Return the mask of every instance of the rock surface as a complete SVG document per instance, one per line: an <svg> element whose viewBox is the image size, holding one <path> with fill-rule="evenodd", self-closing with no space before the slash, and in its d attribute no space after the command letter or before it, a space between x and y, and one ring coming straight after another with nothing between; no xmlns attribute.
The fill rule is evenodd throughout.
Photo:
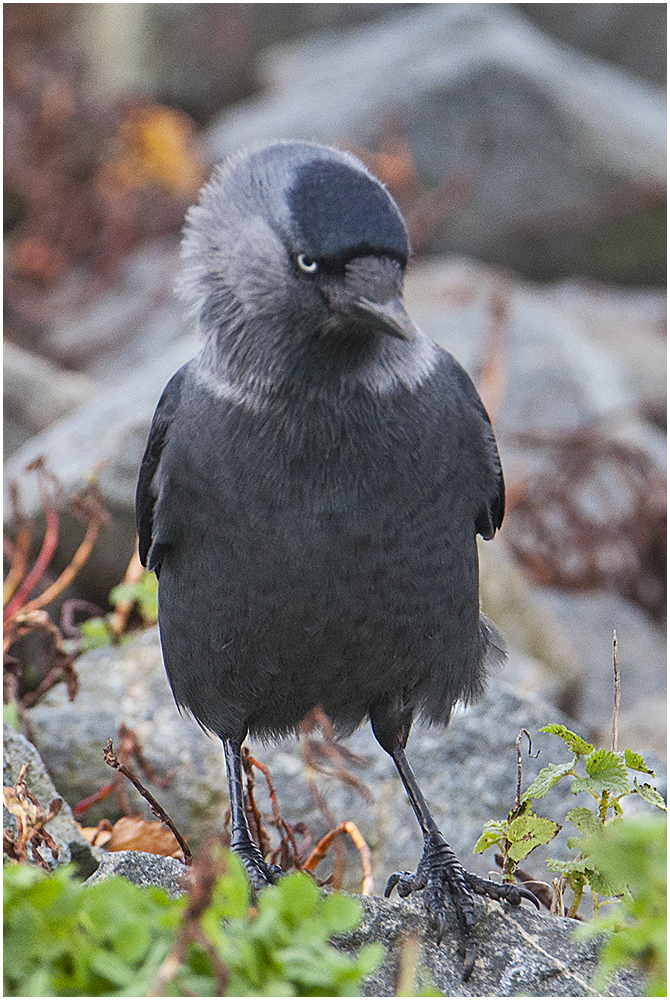
<svg viewBox="0 0 670 1000"><path fill-rule="evenodd" d="M365 912L360 928L336 942L343 950L352 951L367 943L382 942L388 951L379 970L363 982L363 996L396 996L400 976L416 969L419 986L427 973L443 996L557 996L580 997L594 995L590 984L597 967L597 949L594 942L575 942L576 921L539 914L528 903L517 909L479 898L475 899L475 918L479 944L477 963L469 982L462 983L462 961L459 954L459 928L455 917L451 912L441 945L436 945L434 932L428 929L422 904L416 900L389 901L375 897L358 896ZM122 875L138 885L162 885L173 895L179 893L180 864L173 859L161 858L139 852L120 852L106 858L87 884L92 884L110 876ZM604 996L639 996L643 989L642 977L634 971L621 970L610 982Z"/></svg>
<svg viewBox="0 0 670 1000"><path fill-rule="evenodd" d="M444 201L432 207L445 215L427 240L422 225L414 234L425 250L469 253L536 276L582 273L608 280L645 280L644 269L649 264L661 283L665 272L654 263L653 236L640 224L624 234L611 202L643 205L657 205L661 235L665 176L665 98L662 89L555 41L508 5L451 3L416 6L389 19L346 34L322 34L268 51L262 64L266 96L247 100L226 111L209 130L209 149L216 160L240 147L276 139L301 138L384 151L384 140L407 141L423 188L443 191ZM610 254L618 222L620 253Z"/></svg>
<svg viewBox="0 0 670 1000"><path fill-rule="evenodd" d="M163 887L173 897L177 897L185 893L180 881L186 870L184 864L176 859L139 851L119 851L103 854L98 868L86 881L86 885L92 885L111 877L124 877L134 884L141 887L152 886Z"/></svg>

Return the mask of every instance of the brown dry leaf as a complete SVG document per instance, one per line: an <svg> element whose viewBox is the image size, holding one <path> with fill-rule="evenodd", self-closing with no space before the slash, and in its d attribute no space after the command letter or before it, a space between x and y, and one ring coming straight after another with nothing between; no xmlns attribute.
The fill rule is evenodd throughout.
<svg viewBox="0 0 670 1000"><path fill-rule="evenodd" d="M169 857L181 858L182 852L176 839L172 833L162 822L146 820L140 817L121 817L114 825L109 841L105 845L108 851L137 850Z"/></svg>
<svg viewBox="0 0 670 1000"><path fill-rule="evenodd" d="M84 827L77 823L77 827L81 835L93 846L103 848L107 846L112 836L112 825L107 820L103 820L95 827Z"/></svg>
<svg viewBox="0 0 670 1000"><path fill-rule="evenodd" d="M43 845L50 849L54 858L58 858L59 848L45 828L46 824L60 812L64 801L58 797L51 801L48 812L44 810L37 799L28 789L24 780L28 764L24 764L21 769L15 787L3 786L3 802L8 811L16 817L17 831L16 838L11 831L7 831L3 841L5 853L16 860L25 863L33 862L49 871L49 866L38 850Z"/></svg>

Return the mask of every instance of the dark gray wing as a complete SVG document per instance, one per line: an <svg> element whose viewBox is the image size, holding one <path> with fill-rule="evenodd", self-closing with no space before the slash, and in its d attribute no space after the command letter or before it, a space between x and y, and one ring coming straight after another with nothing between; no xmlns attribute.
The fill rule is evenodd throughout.
<svg viewBox="0 0 670 1000"><path fill-rule="evenodd" d="M478 426L480 446L484 453L479 456L483 473L484 501L476 515L475 524L477 533L486 539L491 539L501 526L505 511L505 486L501 462L494 433L488 414L470 377L461 366L456 363L455 373L465 398Z"/></svg>
<svg viewBox="0 0 670 1000"><path fill-rule="evenodd" d="M163 547L154 543L153 521L156 496L154 480L174 416L179 406L184 370L183 367L174 375L165 388L154 414L147 444L140 468L136 494L136 520L139 539L139 553L142 564L151 570L159 571Z"/></svg>
<svg viewBox="0 0 670 1000"><path fill-rule="evenodd" d="M490 458L495 481L495 486L488 501L478 514L475 523L477 533L486 539L491 539L497 530L501 527L505 511L505 486L501 463L493 430L487 413L482 404L481 409L486 422L484 428L484 439Z"/></svg>

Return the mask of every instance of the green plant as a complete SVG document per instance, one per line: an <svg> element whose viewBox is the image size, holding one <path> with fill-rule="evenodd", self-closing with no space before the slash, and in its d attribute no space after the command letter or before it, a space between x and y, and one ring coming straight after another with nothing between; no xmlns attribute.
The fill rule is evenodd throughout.
<svg viewBox="0 0 670 1000"><path fill-rule="evenodd" d="M155 624L158 616L158 582L154 573L144 571L136 582L119 584L110 591L109 600L116 610L104 617L92 617L82 622L79 626L82 638L79 647L80 651L98 648L111 644L115 637L113 625L114 619L120 605L127 604L135 604L145 626Z"/></svg>
<svg viewBox="0 0 670 1000"><path fill-rule="evenodd" d="M214 877L214 867L200 877L200 892L174 901L160 888L140 888L122 879L110 879L89 887L80 885L67 867L49 875L24 865L6 865L4 872L5 902L4 960L5 995L12 996L218 996L298 995L307 996L360 996L360 979L374 971L384 953L381 945L365 945L354 958L329 944L331 936L351 931L361 920L361 908L353 899L335 894L324 895L307 875L292 874L259 895L257 909L250 904L248 883L240 862L230 854L216 862L223 873Z"/></svg>
<svg viewBox="0 0 670 1000"><path fill-rule="evenodd" d="M5 994L9 996L59 996L146 995L169 949L169 943L178 919L179 909L161 889L141 889L122 879L114 879L83 889L68 865L49 875L27 865L6 865L4 869L4 946L3 953Z"/></svg>
<svg viewBox="0 0 670 1000"><path fill-rule="evenodd" d="M516 866L539 845L549 843L561 829L561 825L532 812L531 801L543 799L561 779L572 777L571 793L587 792L595 802L593 810L583 806L572 808L566 816L581 836L593 835L623 817L621 800L630 795L636 795L660 809L666 810L665 802L657 790L650 783L640 783L632 771L654 776L641 756L628 749L621 751L598 749L561 724L551 724L539 730L559 737L572 753L572 758L560 764L549 764L519 797L517 803L506 819L486 822L474 853L480 853L492 846L498 847L503 856L503 878L513 880ZM547 865L551 871L558 872L573 891L573 900L567 914L574 918L579 908L584 890L588 886L591 891L596 912L601 904L601 898L616 895L605 876L590 858L583 855L580 838L570 838L568 847L577 851L576 856L567 862L548 858Z"/></svg>
<svg viewBox="0 0 670 1000"><path fill-rule="evenodd" d="M580 925L578 932L581 937L607 935L600 951L599 973L592 987L599 991L605 987L608 978L616 969L637 964L648 977L647 996L667 996L667 824L664 815L632 817L580 840L581 852L604 877L609 885L622 898L605 913L601 912L596 920Z"/></svg>

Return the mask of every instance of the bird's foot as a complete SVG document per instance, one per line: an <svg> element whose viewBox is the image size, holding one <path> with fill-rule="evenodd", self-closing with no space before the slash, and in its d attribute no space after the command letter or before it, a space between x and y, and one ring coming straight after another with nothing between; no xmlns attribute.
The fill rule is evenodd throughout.
<svg viewBox="0 0 670 1000"><path fill-rule="evenodd" d="M389 878L384 895L388 898L396 886L400 896L404 898L416 891L424 890L424 903L431 923L437 932L437 944L441 942L447 926L447 913L446 898L447 892L451 896L460 928L461 940L460 950L464 960L463 980L467 981L473 970L477 953L477 942L474 924L474 908L473 893L508 902L518 907L523 897L530 900L539 908L539 902L529 890L513 884L492 882L466 871L457 860L452 850L439 834L433 834L427 840L416 873L396 872Z"/></svg>
<svg viewBox="0 0 670 1000"><path fill-rule="evenodd" d="M242 862L253 890L258 891L277 882L278 878L283 874L283 870L277 865L267 863L263 858L259 850L255 844L232 845L232 849Z"/></svg>

